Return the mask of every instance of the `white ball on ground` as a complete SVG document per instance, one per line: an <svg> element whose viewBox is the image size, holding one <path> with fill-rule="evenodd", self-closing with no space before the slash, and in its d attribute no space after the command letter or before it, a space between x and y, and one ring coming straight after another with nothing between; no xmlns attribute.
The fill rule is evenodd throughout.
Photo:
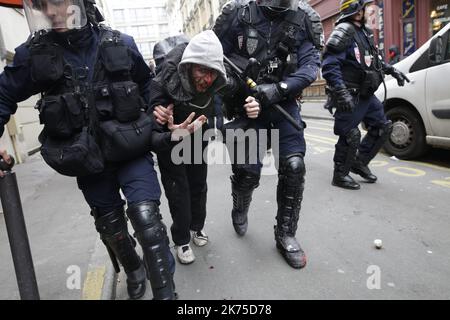
<svg viewBox="0 0 450 320"><path fill-rule="evenodd" d="M374 244L377 249L381 249L382 247L382 240L378 239L376 239L375 241L374 239Z"/></svg>

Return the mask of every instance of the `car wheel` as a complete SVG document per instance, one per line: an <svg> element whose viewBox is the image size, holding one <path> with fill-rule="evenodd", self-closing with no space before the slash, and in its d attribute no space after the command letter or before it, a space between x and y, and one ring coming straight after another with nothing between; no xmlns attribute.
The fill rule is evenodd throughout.
<svg viewBox="0 0 450 320"><path fill-rule="evenodd" d="M387 118L393 122L393 130L387 142L385 143L384 148L388 153L395 156L400 159L413 159L421 156L428 151L428 146L426 143L425 130L420 117L416 112L405 106L399 106L391 109L386 112Z"/></svg>

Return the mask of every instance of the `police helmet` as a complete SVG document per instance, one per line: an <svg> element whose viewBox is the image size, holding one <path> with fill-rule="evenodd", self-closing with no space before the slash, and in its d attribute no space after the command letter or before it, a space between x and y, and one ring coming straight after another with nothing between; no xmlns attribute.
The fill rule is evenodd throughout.
<svg viewBox="0 0 450 320"><path fill-rule="evenodd" d="M66 30L80 29L86 25L88 21L94 24L103 21L103 18L95 5L95 0L23 0L23 5L28 24L32 33L41 30L55 30L59 29L63 31Z"/></svg>
<svg viewBox="0 0 450 320"><path fill-rule="evenodd" d="M256 0L256 4L259 6L268 7L275 10L290 10L297 11L298 9L299 4L299 0Z"/></svg>
<svg viewBox="0 0 450 320"><path fill-rule="evenodd" d="M347 18L352 16L357 13L361 10L368 4L373 2L375 0L341 0L340 3L339 12L340 10L340 15L336 23L338 23Z"/></svg>

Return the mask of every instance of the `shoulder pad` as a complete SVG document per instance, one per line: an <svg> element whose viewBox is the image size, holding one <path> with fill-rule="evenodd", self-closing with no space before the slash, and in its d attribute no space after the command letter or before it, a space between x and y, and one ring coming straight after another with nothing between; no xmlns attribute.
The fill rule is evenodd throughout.
<svg viewBox="0 0 450 320"><path fill-rule="evenodd" d="M241 1L237 0L231 0L226 3L222 8L221 12L216 21L213 27L213 30L219 38L221 37L228 28L230 23L231 23L238 10L240 6Z"/></svg>
<svg viewBox="0 0 450 320"><path fill-rule="evenodd" d="M345 22L337 25L331 34L326 44L326 49L332 52L338 53L344 51L349 46L351 42L354 37L356 31L354 27L351 23Z"/></svg>
<svg viewBox="0 0 450 320"><path fill-rule="evenodd" d="M322 50L324 46L324 33L323 26L321 22L321 17L307 2L301 1L299 3L299 9L305 13L307 17L306 22L309 28L308 32L309 32L315 46L318 50Z"/></svg>

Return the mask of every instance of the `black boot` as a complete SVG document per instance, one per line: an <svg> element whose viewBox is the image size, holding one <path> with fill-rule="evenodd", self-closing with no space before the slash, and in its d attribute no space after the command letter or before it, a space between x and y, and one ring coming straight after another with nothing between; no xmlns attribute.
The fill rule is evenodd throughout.
<svg viewBox="0 0 450 320"><path fill-rule="evenodd" d="M239 236L243 236L246 232L248 227L248 218L247 218L249 207L251 202L254 189L258 187L259 181L260 176L252 173L239 170L236 170L235 174L230 177L232 186L233 207L232 212L232 218L233 226L236 232Z"/></svg>
<svg viewBox="0 0 450 320"><path fill-rule="evenodd" d="M117 208L115 211L100 215L96 209L91 210L95 220L96 229L100 234L101 238L105 245L110 256L116 272L120 272L119 262L123 267L127 276L127 289L130 299L140 299L145 293L147 280L145 274L142 262L135 249L136 244L134 240L128 232L126 219L123 208Z"/></svg>
<svg viewBox="0 0 450 320"><path fill-rule="evenodd" d="M127 273L127 290L129 295L131 299L137 299L141 298L144 294L146 289L146 285L147 277L145 267L143 263L141 263L141 266L136 270L129 273Z"/></svg>
<svg viewBox="0 0 450 320"><path fill-rule="evenodd" d="M276 246L288 264L292 267L298 269L303 268L306 264L306 256L295 236L297 229L301 204L303 197L305 168L303 160L303 156L297 155L289 157L280 164L279 179L277 190L277 196L278 210L276 219L278 224L274 228Z"/></svg>
<svg viewBox="0 0 450 320"><path fill-rule="evenodd" d="M162 218L159 212L158 204L153 201L147 201L132 205L128 208L127 213L135 231L135 235L142 248L144 255L144 262L151 285L154 299L157 300L175 300L173 276L170 270L170 266L169 255L171 255L166 227L162 222Z"/></svg>
<svg viewBox="0 0 450 320"><path fill-rule="evenodd" d="M373 174L372 173L368 166L368 162L367 165L358 155L356 159L351 168L351 172L352 172L359 175L363 178L369 183L374 183L377 181L377 177Z"/></svg>
<svg viewBox="0 0 450 320"><path fill-rule="evenodd" d="M347 189L354 190L358 190L360 189L360 185L349 175L349 171L348 170L345 166L340 163L335 163L334 173L333 176L332 185L335 186Z"/></svg>
<svg viewBox="0 0 450 320"><path fill-rule="evenodd" d="M360 185L349 175L350 169L355 160L357 149L359 145L361 136L360 132L358 128L354 128L350 130L346 136L341 136L336 146L334 158L334 170L332 182L332 185L343 188L352 190L356 190L360 189Z"/></svg>

